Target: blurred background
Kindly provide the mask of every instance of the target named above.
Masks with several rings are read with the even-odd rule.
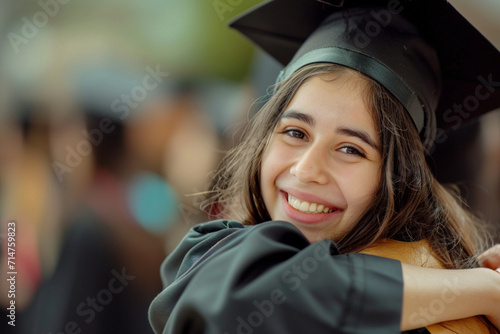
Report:
[[[148,305],[161,288],[159,265],[189,228],[208,219],[200,209],[201,197],[192,195],[204,191],[224,151],[234,145],[240,127],[262,103],[258,98],[265,95],[281,67],[256,49],[244,38],[226,26],[228,21],[261,0],[85,0],[18,0],[0,2],[0,210],[2,255],[0,303],[4,327],[9,301],[6,282],[7,222],[16,222],[16,326],[16,333],[151,333],[147,318]],[[498,230],[500,215],[500,112],[493,112],[458,132],[450,135],[452,139],[439,146],[432,162],[441,181],[458,183],[472,209]],[[449,1],[500,48],[500,4],[497,0]]]

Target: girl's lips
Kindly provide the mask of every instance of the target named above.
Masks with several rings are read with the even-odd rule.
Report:
[[[285,214],[291,219],[300,223],[309,224],[318,224],[328,220],[335,216],[344,210],[337,208],[332,212],[326,213],[308,213],[300,211],[292,207],[288,202],[288,193],[281,191],[282,204]]]

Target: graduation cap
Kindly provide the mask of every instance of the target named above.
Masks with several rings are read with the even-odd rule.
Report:
[[[426,148],[431,148],[437,131],[457,129],[469,121],[500,106],[500,52],[459,13],[445,0],[272,0],[264,2],[233,20],[229,24],[245,35],[282,64],[286,66],[279,75],[278,82],[283,80],[296,70],[308,64],[325,62],[338,64],[353,68],[376,80],[397,98],[410,114]]]

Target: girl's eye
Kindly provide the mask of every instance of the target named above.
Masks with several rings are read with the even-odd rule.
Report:
[[[357,149],[355,147],[349,146],[345,146],[341,148],[340,151],[350,155],[357,155],[363,157],[365,157],[365,154],[361,152]]]
[[[306,135],[302,131],[295,129],[289,129],[282,132],[282,133],[287,135],[293,138],[302,139],[306,139]]]

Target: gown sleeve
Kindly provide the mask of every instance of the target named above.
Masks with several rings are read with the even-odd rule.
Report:
[[[400,333],[400,324],[403,286],[401,263],[395,260],[364,254],[340,254],[332,240],[325,240],[310,244],[297,228],[286,222],[266,222],[255,226],[245,227],[240,223],[229,221],[215,221],[194,227],[181,242],[175,251],[167,257],[161,268],[161,274],[165,289],[152,301],[149,312],[149,318],[155,333],[215,333],[219,334],[240,333],[330,333]]]

